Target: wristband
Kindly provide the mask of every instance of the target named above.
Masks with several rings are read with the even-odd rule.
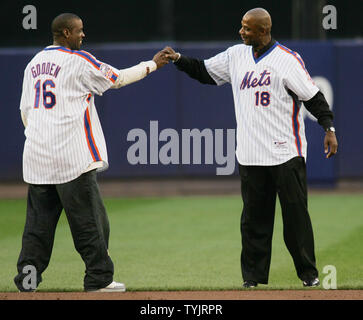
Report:
[[[178,55],[177,59],[173,60],[172,62],[174,63],[178,61],[180,59],[181,55],[178,51],[176,54]]]

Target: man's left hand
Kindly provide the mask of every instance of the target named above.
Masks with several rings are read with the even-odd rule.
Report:
[[[331,131],[327,131],[324,140],[324,151],[326,155],[326,158],[329,158],[333,156],[337,153],[338,144],[335,133]]]

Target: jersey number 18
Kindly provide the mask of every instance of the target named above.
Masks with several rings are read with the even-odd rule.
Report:
[[[270,102],[270,93],[265,91],[260,93],[258,90],[255,94],[256,98],[255,105],[258,106],[260,104],[265,107],[269,106]]]

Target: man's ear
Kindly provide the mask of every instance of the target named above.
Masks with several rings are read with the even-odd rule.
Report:
[[[66,39],[69,38],[70,34],[70,30],[66,28],[62,30],[63,35]]]

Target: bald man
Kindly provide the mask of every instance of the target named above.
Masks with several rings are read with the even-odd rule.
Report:
[[[65,13],[56,17],[52,22],[53,44],[45,48],[33,57],[25,69],[20,107],[26,138],[23,155],[23,176],[28,185],[27,215],[22,241],[22,247],[17,264],[18,273],[14,280],[19,291],[35,291],[42,280],[42,274],[48,266],[52,251],[56,227],[61,213],[64,208],[71,231],[75,247],[85,264],[85,274],[83,283],[84,291],[123,292],[127,289],[124,284],[113,280],[114,265],[109,254],[109,222],[97,182],[97,172],[108,169],[108,160],[105,140],[95,104],[94,95],[102,95],[107,89],[116,89],[140,80],[152,72],[169,62],[160,51],[152,59],[126,69],[119,70],[97,59],[89,53],[80,49],[84,38],[83,22],[76,14]],[[33,270],[30,284],[28,270]]]
[[[284,241],[293,259],[297,274],[305,287],[319,286],[318,272],[315,258],[313,230],[307,206],[306,157],[307,145],[303,117],[301,111],[302,103],[316,118],[325,131],[324,150],[327,159],[336,154],[338,145],[333,124],[333,115],[324,97],[312,80],[300,55],[287,48],[272,38],[271,33],[272,24],[270,14],[263,8],[254,8],[243,15],[239,32],[244,43],[236,45],[206,60],[200,60],[181,55],[168,46],[164,51],[177,68],[203,84],[218,85],[230,83],[233,93],[237,126],[237,147],[236,152],[241,180],[241,192],[243,203],[243,209],[241,217],[241,235],[242,239],[241,268],[244,288],[255,288],[259,283],[268,284],[276,198],[278,194],[282,210]]]

